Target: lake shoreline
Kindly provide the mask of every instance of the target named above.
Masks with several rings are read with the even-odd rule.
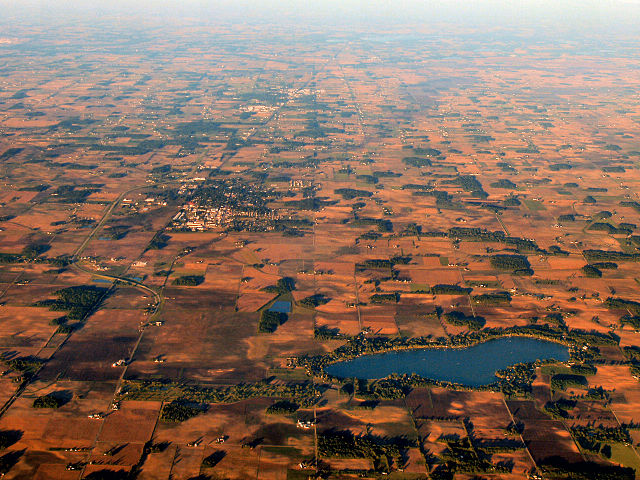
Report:
[[[560,343],[543,339],[512,335],[499,338],[493,338],[473,345],[453,348],[423,348],[401,349],[360,356],[331,363],[324,366],[324,373],[331,377],[339,379],[352,378],[371,380],[378,380],[393,375],[415,375],[440,381],[456,383],[475,387],[492,384],[498,381],[497,372],[518,364],[528,364],[549,361],[567,361],[571,358],[568,347]]]

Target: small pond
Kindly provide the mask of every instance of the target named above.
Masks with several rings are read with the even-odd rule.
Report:
[[[113,281],[114,280],[103,278],[94,278],[91,280],[95,283],[112,283]]]
[[[555,359],[559,361],[569,360],[569,354],[566,346],[553,342],[527,337],[504,337],[465,348],[425,348],[387,352],[379,354],[367,355],[329,365],[325,369],[326,373],[341,378],[354,377],[364,379],[377,379],[386,377],[391,374],[415,374],[435,380],[453,382],[469,386],[478,386],[490,384],[497,380],[496,371],[518,363],[531,362],[538,360]]]
[[[274,302],[272,306],[268,309],[270,311],[284,313],[290,313],[291,311],[291,303],[292,302],[279,300]]]

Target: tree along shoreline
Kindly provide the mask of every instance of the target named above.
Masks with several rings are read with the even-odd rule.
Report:
[[[332,364],[368,355],[380,354],[395,351],[426,348],[439,349],[455,349],[468,348],[492,340],[509,337],[515,337],[534,338],[564,345],[568,347],[571,362],[595,361],[598,354],[597,345],[618,345],[618,339],[613,336],[579,330],[568,330],[545,326],[510,327],[505,329],[485,329],[465,334],[461,334],[447,338],[417,337],[368,337],[363,334],[347,338],[347,343],[326,354],[314,356],[300,356],[297,360],[297,365],[305,368],[308,375],[326,380],[343,380],[325,372],[325,367]]]

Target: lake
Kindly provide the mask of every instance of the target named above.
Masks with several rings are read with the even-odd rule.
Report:
[[[441,381],[453,382],[469,386],[478,386],[490,384],[497,380],[496,371],[518,363],[531,362],[538,360],[556,359],[563,362],[569,359],[568,347],[557,343],[528,337],[504,337],[465,348],[424,348],[389,352],[363,356],[329,365],[325,367],[325,372],[336,377],[346,378],[377,379],[386,377],[391,374],[417,374],[423,377]]]

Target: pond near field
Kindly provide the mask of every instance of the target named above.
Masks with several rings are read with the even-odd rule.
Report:
[[[490,384],[497,380],[495,372],[515,364],[542,360],[555,359],[559,361],[569,360],[569,353],[566,346],[556,343],[528,337],[504,337],[465,348],[426,348],[396,351],[363,356],[329,365],[325,367],[326,373],[338,377],[345,378],[380,379],[394,373],[399,374],[415,374],[435,380],[453,382],[470,386],[478,386]]]
[[[279,300],[280,301],[275,301],[271,307],[267,310],[271,311],[283,313],[290,313],[291,311],[291,302],[287,301],[283,301]]]

